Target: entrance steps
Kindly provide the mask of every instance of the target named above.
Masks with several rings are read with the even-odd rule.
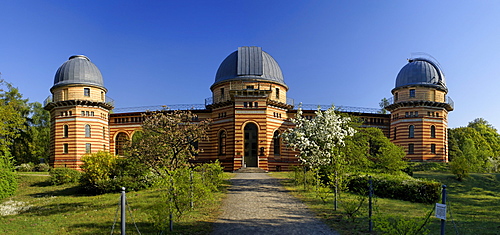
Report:
[[[244,167],[246,168],[241,168],[235,171],[235,173],[267,173],[268,171],[262,169],[257,167]]]

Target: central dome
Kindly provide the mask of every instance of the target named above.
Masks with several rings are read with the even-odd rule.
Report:
[[[445,79],[444,75],[440,69],[435,63],[428,59],[422,58],[409,59],[407,64],[400,70],[397,76],[395,87],[394,89],[407,86],[413,86],[417,85],[435,87],[442,90],[447,91]]]
[[[99,87],[105,89],[102,76],[100,71],[95,64],[92,63],[89,58],[83,55],[75,55],[70,57],[67,61],[60,66],[57,71],[54,78],[54,85],[51,89],[58,87],[66,85],[90,85]]]
[[[253,47],[239,47],[238,50],[227,56],[218,68],[213,86],[222,82],[229,81],[267,81],[276,83],[287,87],[284,81],[283,75],[279,65],[273,57],[267,53],[263,51],[261,47]]]

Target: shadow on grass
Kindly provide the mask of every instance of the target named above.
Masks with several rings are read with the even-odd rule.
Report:
[[[99,234],[121,234],[121,223],[119,217],[113,229],[113,223],[84,223],[76,224],[69,227],[74,232],[78,234],[88,235]],[[174,221],[174,227],[173,232],[167,231],[164,231],[163,234],[209,234],[212,230],[212,223],[204,222],[188,223],[184,223],[180,222],[176,223]],[[155,228],[153,223],[147,222],[137,222],[135,225],[128,216],[127,218],[126,229],[126,234],[139,234],[137,231],[138,229],[141,234],[161,234],[161,232]],[[168,225],[168,224],[164,225],[168,231]],[[111,233],[112,229],[114,233]]]

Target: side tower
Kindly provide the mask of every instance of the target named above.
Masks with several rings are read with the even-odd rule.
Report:
[[[218,140],[216,145],[202,147],[210,150],[205,153],[217,157],[224,165],[226,170],[236,170],[242,167],[258,167],[265,170],[284,170],[281,166],[290,165],[289,161],[293,161],[297,159],[290,159],[279,138],[279,134],[291,125],[287,121],[287,110],[293,108],[293,101],[287,98],[288,87],[285,83],[280,67],[271,55],[263,51],[261,47],[240,47],[235,51],[227,56],[218,69],[214,83],[211,87],[212,95],[206,102],[207,108],[212,110],[213,124],[211,128],[210,140]]]
[[[407,153],[406,157],[412,161],[429,161],[448,162],[448,147],[447,124],[448,113],[454,109],[453,102],[447,95],[448,91],[443,73],[435,61],[425,58],[409,59],[407,64],[402,68],[397,76],[395,87],[392,91],[393,96],[389,105],[385,107],[391,114],[390,137],[392,142],[404,148]]]
[[[104,86],[102,75],[98,68],[92,63],[88,57],[81,55],[70,56],[71,58],[60,66],[55,75],[54,84],[50,90],[52,95],[46,99],[44,108],[50,112],[51,120],[51,156],[50,163],[52,167],[67,167],[79,170],[82,163],[80,159],[82,155],[93,152],[102,151],[109,151],[109,124],[108,120],[110,110],[113,109],[113,103],[110,99],[106,97],[107,90]]]

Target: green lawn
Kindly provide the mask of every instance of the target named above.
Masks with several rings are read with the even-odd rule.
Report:
[[[108,194],[93,196],[79,194],[77,185],[52,186],[48,182],[49,177],[22,173],[18,176],[20,184],[18,190],[14,196],[0,201],[1,205],[0,212],[5,211],[9,203],[11,208],[22,209],[17,215],[0,216],[0,234],[110,234],[116,216],[120,198],[120,193]],[[137,234],[132,218],[133,216],[140,232],[144,234],[156,234],[150,214],[151,208],[160,196],[156,190],[143,190],[143,191],[127,193],[128,202],[132,212],[132,216],[127,212],[127,234]],[[200,206],[174,224],[174,231],[179,234],[205,234],[211,232],[211,225],[217,216],[219,205],[224,193],[218,193],[218,202]],[[120,218],[118,213],[118,220],[114,230],[114,234],[120,234]]]
[[[428,171],[424,172],[416,172],[413,177],[433,179],[447,185],[448,197],[448,209],[446,228],[446,234],[460,234],[500,234],[500,174],[471,174],[471,177],[462,182],[455,180],[454,175],[448,173]],[[333,211],[332,195],[325,204],[314,192],[305,192],[302,185],[296,186],[289,179],[283,183],[294,195],[304,201],[317,215],[341,234],[368,234],[368,220],[367,203],[362,209],[362,214],[352,220],[346,216],[345,209],[351,202],[355,202],[359,196],[348,193],[342,193],[338,211]],[[413,203],[399,200],[376,198],[374,216],[387,216],[406,220],[415,219],[419,224],[423,217],[433,209],[434,204]],[[440,234],[440,221],[432,214],[428,227],[430,234]],[[289,173],[272,173],[275,177],[286,178],[294,177]]]

